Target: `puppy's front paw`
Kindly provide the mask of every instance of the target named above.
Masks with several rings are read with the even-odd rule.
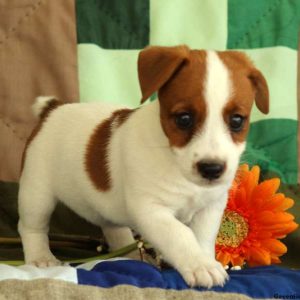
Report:
[[[63,263],[57,259],[52,255],[50,257],[50,255],[48,256],[43,256],[33,259],[32,259],[27,262],[26,260],[26,264],[32,265],[38,267],[43,268],[55,266],[61,266]]]
[[[194,262],[194,266],[190,267],[186,267],[179,270],[184,279],[189,286],[194,287],[203,287],[210,288],[216,285],[220,286],[224,286],[225,282],[229,279],[229,277],[223,266],[218,262],[214,260],[210,259],[205,260],[201,259]]]

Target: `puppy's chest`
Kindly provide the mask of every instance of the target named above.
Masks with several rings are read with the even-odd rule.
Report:
[[[179,204],[176,211],[176,215],[177,219],[181,221],[182,223],[186,224],[190,223],[195,213],[200,210],[205,209],[205,207],[209,206],[212,201],[215,199],[211,199],[212,197],[208,195],[206,197],[204,194],[200,193],[195,195],[183,197],[181,200],[181,203],[177,203]]]

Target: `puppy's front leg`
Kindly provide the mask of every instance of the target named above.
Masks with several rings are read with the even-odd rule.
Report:
[[[227,274],[221,265],[214,259],[206,256],[200,247],[191,229],[176,219],[170,210],[165,207],[158,205],[151,205],[135,210],[135,224],[137,229],[147,241],[148,241],[162,253],[165,259],[169,261],[181,274],[189,286],[196,286],[211,287],[214,285],[223,285],[227,278]]]
[[[222,218],[222,217],[227,200],[227,195],[221,199],[217,202],[213,203],[206,207],[200,210],[194,215],[190,224],[190,227],[194,233],[200,246],[207,255],[213,259],[215,259],[215,244]]]

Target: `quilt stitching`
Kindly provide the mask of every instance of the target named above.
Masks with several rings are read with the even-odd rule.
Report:
[[[289,169],[283,165],[279,163],[274,159],[272,157],[269,153],[265,148],[267,147],[266,145],[260,146],[256,146],[252,144],[248,143],[251,145],[251,148],[259,152],[265,156],[263,157],[269,161],[272,161],[273,166],[279,170],[284,174],[289,173],[298,173],[294,170],[292,169]],[[268,164],[264,161],[260,159],[258,159],[256,164],[258,164],[263,168],[269,169]],[[247,163],[248,163],[247,159],[247,155],[244,155],[244,159],[240,162]],[[294,135],[292,134],[288,135],[282,139],[286,139]],[[275,144],[279,141],[277,139],[275,142],[268,144],[268,146],[271,145]]]
[[[25,13],[18,21],[14,27],[9,28],[3,40],[0,40],[0,47],[4,46],[5,43],[11,36],[13,34],[17,31],[20,25],[26,21],[29,20],[42,4],[43,4],[44,0],[40,0],[29,9],[25,12]],[[0,115],[0,119],[1,121],[5,126],[5,127],[9,128],[11,132],[15,135],[16,138],[23,142],[25,142],[27,137],[21,136],[18,134],[17,130],[15,130],[11,124],[6,121],[5,121],[4,117]]]
[[[276,139],[271,142],[266,143],[268,144],[260,145],[260,148],[263,148],[271,146],[278,144],[278,142],[282,141],[287,140],[295,135],[294,133],[289,133],[291,134],[288,134],[279,138]]]
[[[4,117],[0,115],[0,119],[1,121],[5,126],[6,127],[10,129],[10,130],[20,141],[24,142],[26,141],[26,137],[20,136],[17,131],[17,130],[14,129],[13,126],[4,120]]]
[[[281,1],[282,0],[277,0],[273,5],[269,7],[267,11],[263,13],[259,19],[251,26],[250,26],[249,30],[240,37],[235,43],[235,47],[238,48],[240,43],[244,40],[250,35],[252,31],[256,29],[263,19],[267,17],[275,8],[277,8]]]
[[[1,39],[0,42],[0,47],[4,45],[6,41],[10,38],[12,34],[16,32],[20,25],[27,20],[34,14],[44,1],[45,0],[40,0],[29,9],[26,12],[18,21],[16,25],[8,29],[7,33],[2,41]]]
[[[121,28],[129,34],[137,41],[139,40],[139,35],[135,33],[136,32],[130,30],[128,27],[123,24],[122,23],[120,19],[115,15],[114,15],[105,8],[103,4],[102,5],[98,4],[99,9],[101,10],[113,21]]]

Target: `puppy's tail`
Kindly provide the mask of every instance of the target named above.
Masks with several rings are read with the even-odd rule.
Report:
[[[55,97],[51,96],[40,96],[36,98],[35,102],[32,106],[32,110],[34,115],[38,118],[43,119],[53,110],[57,108],[58,106],[62,105],[62,102],[56,99]]]

